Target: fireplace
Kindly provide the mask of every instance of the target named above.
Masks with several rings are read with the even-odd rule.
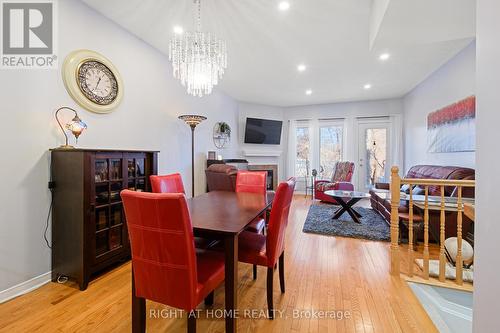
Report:
[[[248,170],[253,171],[266,171],[267,173],[267,189],[270,190],[276,190],[277,186],[278,178],[278,165],[276,164],[265,164],[261,165],[251,164],[252,165],[248,165]]]

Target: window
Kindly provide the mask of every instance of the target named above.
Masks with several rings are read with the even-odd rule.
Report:
[[[295,169],[295,177],[307,177],[310,173],[311,154],[310,135],[310,131],[309,126],[305,125],[298,125],[295,132],[296,140],[296,146]]]
[[[320,131],[319,144],[319,159],[320,171],[322,174],[322,178],[327,179],[331,178],[334,169],[335,163],[342,160],[343,138],[343,123],[331,124],[333,123],[322,125],[320,122],[319,133]]]
[[[357,184],[358,189],[362,191],[367,191],[374,187],[377,182],[389,182],[391,159],[391,132],[392,120],[387,118],[381,118],[379,119],[363,119],[358,121],[358,155]]]
[[[366,162],[365,164],[366,172],[365,186],[368,188],[374,187],[377,182],[382,182],[386,181],[385,174],[386,176],[387,147],[387,128],[370,128],[366,130],[366,154],[365,158]]]
[[[313,170],[317,170],[316,179],[330,179],[336,162],[343,160],[344,148],[344,138],[345,132],[343,119],[327,119],[319,120],[315,119],[313,120],[301,120],[291,121],[290,131],[289,133],[291,140],[289,141],[291,154],[289,158],[289,166],[297,180],[297,189],[300,191],[312,186],[313,178]]]

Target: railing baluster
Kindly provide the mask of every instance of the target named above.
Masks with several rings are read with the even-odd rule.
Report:
[[[390,228],[391,234],[391,274],[398,276],[400,275],[400,263],[398,237],[399,239],[399,212],[398,212],[400,201],[400,194],[401,180],[399,176],[399,171],[398,167],[394,166],[391,169],[391,224]]]
[[[439,268],[439,280],[444,283],[445,280],[445,275],[446,261],[444,244],[445,240],[445,187],[441,185],[441,194],[440,217],[440,245]]]
[[[457,237],[456,276],[455,285],[463,285],[463,263],[462,242],[464,205],[463,188],[474,188],[476,183],[472,180],[454,180],[420,179],[411,178],[403,179],[399,177],[399,168],[395,166],[391,168],[391,186],[390,190],[391,200],[391,215],[390,226],[391,238],[390,251],[391,265],[390,269],[391,275],[396,276],[400,275],[400,267],[401,263],[399,241],[399,231],[400,215],[399,211],[401,184],[409,184],[408,213],[408,228],[409,232],[407,257],[408,261],[408,276],[413,277],[420,274],[416,273],[414,260],[417,255],[414,246],[416,243],[416,238],[414,233],[415,225],[415,211],[413,206],[416,205],[423,209],[423,230],[424,234],[423,255],[423,271],[422,275],[423,279],[428,280],[430,284],[446,283],[446,269],[447,265],[446,250],[444,246],[446,238],[446,216],[447,204],[445,191],[447,186],[453,186],[457,188]],[[429,246],[430,210],[439,210],[440,213],[439,218],[439,282],[435,279],[430,280],[430,255]],[[423,204],[422,206],[421,198],[414,193],[412,186],[419,186],[424,188]],[[436,197],[431,197],[429,187],[438,187],[441,193]],[[416,217],[420,221],[420,215]],[[437,200],[440,200],[438,205]]]
[[[429,218],[428,197],[428,193],[429,189],[427,185],[425,187],[425,191],[424,214],[424,240],[423,263],[423,271],[424,279],[429,279],[429,249],[428,245],[429,239]]]
[[[414,266],[414,260],[413,241],[414,243],[413,236],[413,192],[412,185],[410,182],[409,187],[409,218],[408,227],[409,231],[408,240],[408,247],[409,245],[408,252],[408,273],[411,278],[413,276]]]
[[[458,185],[457,213],[457,254],[455,262],[456,262],[456,282],[459,286],[463,284],[463,271],[462,248],[462,213],[463,209],[462,202],[462,187]]]

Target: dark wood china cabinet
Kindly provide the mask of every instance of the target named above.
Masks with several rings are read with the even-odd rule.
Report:
[[[130,259],[130,249],[124,213],[120,195],[120,190],[127,189],[142,191],[151,191],[149,176],[157,173],[157,151],[147,151],[74,149],[52,149],[51,154],[51,172],[53,192],[52,225],[52,280],[56,281],[59,276],[63,275],[76,280],[81,290],[85,290],[93,274],[119,262]]]

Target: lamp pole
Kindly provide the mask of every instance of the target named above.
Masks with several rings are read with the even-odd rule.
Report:
[[[191,129],[192,147],[192,163],[191,167],[192,171],[192,197],[196,196],[195,195],[194,173],[195,173],[194,155],[195,155],[194,149],[195,129],[198,124],[207,119],[206,117],[199,115],[182,115],[178,117],[178,118],[182,120],[187,124],[189,125]]]
[[[192,174],[192,197],[196,196],[195,195],[195,189],[194,177],[195,170],[194,172],[195,167],[194,160],[194,147],[195,149],[194,143],[195,135],[194,137],[195,129],[196,125],[190,125],[191,129],[192,145],[192,166],[191,164]]]

